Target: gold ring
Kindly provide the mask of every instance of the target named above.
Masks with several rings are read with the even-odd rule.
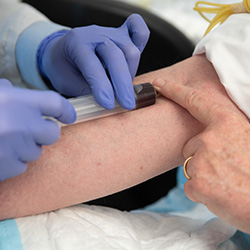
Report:
[[[185,161],[183,165],[183,169],[184,175],[187,180],[190,180],[192,178],[188,175],[187,171],[186,167],[187,168],[188,161],[194,156],[189,156],[191,157],[188,157]]]

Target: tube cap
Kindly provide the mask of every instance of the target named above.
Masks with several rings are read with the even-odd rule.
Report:
[[[141,83],[143,84],[135,85],[134,86],[135,97],[136,103],[136,108],[134,109],[139,109],[145,107],[155,104],[157,96],[157,93],[155,89],[151,83]]]

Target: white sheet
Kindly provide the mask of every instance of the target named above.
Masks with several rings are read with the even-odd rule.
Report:
[[[199,250],[230,249],[239,249],[228,239],[235,233],[235,229],[226,224],[216,217],[208,220],[204,219],[195,219],[179,216],[155,213],[146,211],[124,212],[115,209],[97,206],[81,205],[63,209],[56,211],[39,215],[16,219],[22,244],[23,250],[79,250],[83,249],[92,250],[116,250],[120,249],[133,250],[145,249],[146,250],[162,250],[167,249],[174,250],[195,249]],[[200,209],[196,207],[197,214],[199,214],[199,210],[205,208],[201,205]]]

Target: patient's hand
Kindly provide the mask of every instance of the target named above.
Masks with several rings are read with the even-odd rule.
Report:
[[[228,101],[216,95],[208,95],[206,91],[163,80],[156,80],[154,83],[162,95],[174,101],[178,104],[187,109],[192,115],[206,126],[206,130],[189,140],[184,147],[183,154],[186,159],[191,156],[193,157],[188,161],[187,172],[191,178],[185,185],[185,191],[188,197],[194,201],[203,203],[214,213],[237,228],[250,234],[250,197],[249,193],[250,185],[250,128],[248,119]]]

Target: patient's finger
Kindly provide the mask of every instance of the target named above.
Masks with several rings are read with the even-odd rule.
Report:
[[[158,79],[153,82],[154,87],[164,96],[170,99],[189,111],[194,117],[204,124],[207,125],[213,120],[218,117],[218,112],[221,112],[223,107],[218,103],[217,103],[202,91],[197,89],[188,87],[177,83],[173,82],[166,81],[162,79]]]

